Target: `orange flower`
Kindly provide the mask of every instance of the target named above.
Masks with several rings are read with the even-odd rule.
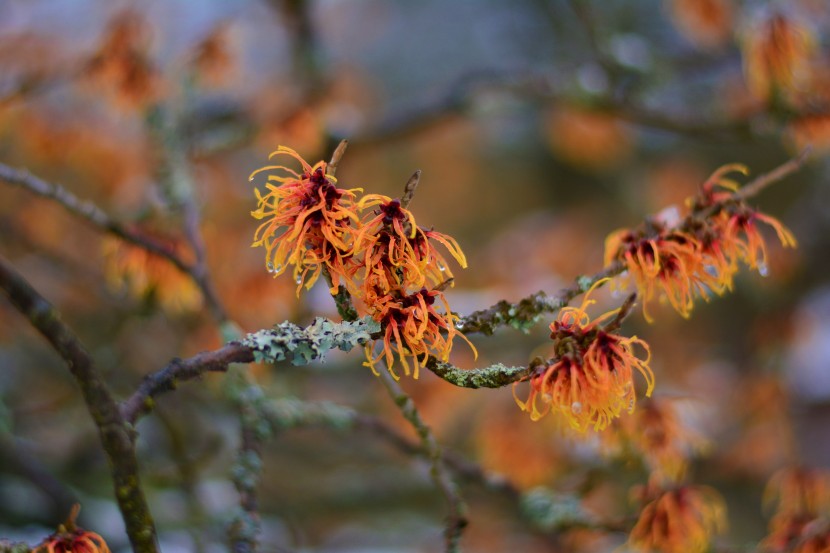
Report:
[[[763,14],[742,33],[742,46],[744,61],[744,68],[750,90],[757,98],[769,101],[780,95],[788,97],[802,89],[810,81],[810,63],[816,48],[817,41],[812,30],[793,16],[780,11],[770,11]]]
[[[672,18],[679,29],[691,42],[703,47],[714,47],[721,46],[730,36],[732,29],[733,7],[730,0],[671,0]]]
[[[681,418],[676,401],[665,398],[652,398],[645,401],[633,416],[620,418],[620,432],[615,433],[642,455],[646,464],[652,471],[652,475],[671,481],[679,481],[684,476],[688,461],[689,454],[705,445],[703,438],[692,430]]]
[[[106,237],[102,246],[105,264],[105,275],[110,287],[116,290],[126,289],[134,296],[138,298],[149,296],[156,299],[163,308],[170,312],[179,313],[195,310],[201,306],[202,298],[198,288],[190,277],[179,270],[168,260],[137,246],[125,242],[119,239]],[[182,253],[182,245],[172,240],[154,237],[154,240],[163,244],[173,252]]]
[[[653,322],[647,310],[647,304],[656,297],[667,299],[674,309],[685,318],[690,317],[696,292],[706,299],[708,290],[721,291],[717,278],[706,270],[701,244],[697,239],[686,233],[669,229],[659,223],[651,222],[646,230],[634,231],[626,229],[614,232],[605,240],[605,265],[619,259],[624,262],[627,272],[622,286],[626,287],[626,280],[633,280],[642,298],[644,316],[648,321]]]
[[[697,231],[704,245],[705,265],[714,269],[714,273],[718,275],[718,286],[731,290],[733,277],[737,269],[739,261],[765,275],[767,254],[765,242],[756,223],[761,222],[772,227],[784,247],[796,247],[797,243],[792,233],[781,224],[777,219],[762,213],[747,205],[744,201],[735,199],[733,193],[739,189],[738,183],[723,176],[731,172],[748,173],[746,167],[738,164],[731,164],[718,169],[702,186],[700,195],[690,201],[696,211],[720,206],[720,210],[697,227]]]
[[[765,241],[758,227],[760,222],[773,228],[784,247],[796,247],[796,239],[779,221],[747,205],[736,193],[741,185],[725,175],[735,172],[747,173],[746,167],[731,163],[716,170],[701,187],[700,193],[687,201],[690,212],[676,228],[650,219],[642,228],[634,230],[622,229],[610,234],[605,243],[605,265],[619,260],[625,264],[626,272],[622,279],[624,288],[629,280],[633,280],[642,297],[645,319],[652,321],[646,306],[654,297],[665,298],[683,317],[691,315],[696,295],[708,300],[710,293],[720,295],[732,289],[734,276],[741,262],[765,275],[767,252]]]
[[[400,379],[393,368],[396,356],[404,368],[405,375],[418,379],[420,366],[426,362],[430,354],[435,355],[442,361],[447,361],[452,348],[452,342],[456,335],[461,336],[468,344],[477,356],[476,350],[466,337],[456,329],[455,324],[459,317],[452,313],[442,291],[435,290],[428,291],[424,287],[420,291],[407,295],[397,291],[381,296],[377,296],[369,308],[374,319],[381,323],[384,332],[383,347],[377,355],[372,355],[374,344],[367,346],[366,351],[367,360],[365,364],[376,374],[375,364],[384,358],[388,370],[395,379]],[[434,306],[437,300],[444,308],[444,313],[439,313]],[[408,360],[412,358],[412,370]]]
[[[78,528],[71,532],[65,531],[54,534],[34,549],[34,553],[110,553],[110,549],[102,537],[98,534]]]
[[[110,553],[110,549],[103,538],[96,533],[84,530],[76,526],[75,521],[80,510],[80,504],[75,504],[72,508],[68,519],[58,527],[58,530],[33,549],[33,553]]]
[[[648,485],[637,494],[644,504],[637,521],[629,536],[629,545],[636,550],[646,552],[657,551],[665,553],[700,553],[708,549],[712,534],[722,532],[725,526],[725,506],[721,497],[713,489],[699,486],[684,485],[670,490],[662,490]]]
[[[433,245],[432,241],[441,243],[462,267],[466,269],[466,259],[457,242],[452,238],[439,232],[418,227],[411,212],[404,208],[399,200],[376,194],[363,196],[358,205],[361,210],[379,206],[365,220],[361,229],[355,236],[353,250],[355,256],[363,259],[363,264],[368,274],[375,273],[378,277],[372,285],[379,285],[382,292],[387,292],[396,288],[417,289],[428,283],[438,285],[454,277],[445,258]]]
[[[148,55],[151,36],[150,27],[146,20],[133,11],[126,11],[117,15],[110,23],[95,55],[89,60],[84,69],[85,75],[96,84],[96,93],[103,91],[111,96],[116,105],[125,109],[142,108],[147,106],[159,97],[161,90],[161,78]]]
[[[814,516],[830,514],[830,474],[823,470],[793,467],[787,467],[777,472],[770,480],[765,491],[765,503],[777,503],[776,513],[798,514]]]
[[[276,276],[283,273],[289,265],[293,264],[298,296],[303,285],[309,290],[326,266],[332,277],[335,293],[342,277],[348,282],[353,274],[348,253],[351,249],[353,225],[360,222],[354,207],[355,192],[361,189],[344,190],[336,187],[336,179],[326,174],[327,164],[322,160],[312,167],[292,149],[281,146],[271,155],[288,155],[300,161],[304,172],[300,174],[284,166],[266,166],[254,172],[250,178],[263,171],[277,170],[285,172],[288,176],[268,175],[267,192],[264,196],[255,188],[259,208],[251,213],[255,219],[267,219],[256,230],[252,247],[263,246],[266,250],[266,267]]]
[[[562,415],[572,428],[584,433],[591,425],[596,430],[602,430],[625,410],[632,412],[636,402],[633,379],[634,369],[642,374],[647,384],[646,396],[650,396],[654,385],[654,377],[649,365],[649,349],[647,343],[636,337],[629,338],[607,332],[598,326],[600,322],[617,314],[618,309],[604,314],[592,322],[585,310],[595,300],[589,300],[590,290],[579,308],[567,307],[562,309],[556,321],[551,324],[551,338],[555,340],[556,358],[538,367],[530,377],[530,393],[527,401],[522,401],[513,395],[522,411],[530,412],[531,420],[537,420],[552,411]],[[642,347],[647,355],[644,360],[632,351],[635,345]],[[541,399],[543,405],[540,411],[538,403]]]

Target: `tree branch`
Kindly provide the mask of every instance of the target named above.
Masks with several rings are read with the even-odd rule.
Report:
[[[68,326],[63,323],[54,307],[33,288],[4,258],[0,256],[0,286],[13,304],[47,340],[67,364],[71,373],[80,387],[86,405],[98,429],[103,447],[110,463],[116,497],[133,549],[136,553],[157,553],[156,534],[152,517],[141,487],[132,429],[122,416],[117,403],[95,367],[92,358]]]

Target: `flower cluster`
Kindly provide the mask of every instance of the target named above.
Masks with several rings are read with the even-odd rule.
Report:
[[[830,546],[830,475],[821,470],[802,468],[785,468],[775,474],[770,480],[765,493],[765,498],[767,503],[776,505],[775,513],[770,523],[768,537],[763,541],[766,549],[773,552],[793,551],[799,553],[816,553],[827,551]]]
[[[719,168],[702,186],[699,195],[688,200],[689,211],[680,225],[672,226],[662,221],[650,220],[639,229],[614,231],[606,240],[605,264],[621,261],[627,271],[622,282],[633,281],[642,296],[644,314],[647,320],[652,321],[646,306],[656,297],[667,300],[677,312],[686,318],[691,314],[696,296],[706,299],[713,293],[720,295],[732,289],[734,277],[741,263],[766,275],[767,269],[767,247],[758,225],[767,225],[774,230],[783,247],[796,247],[795,238],[779,221],[747,205],[737,192],[738,184],[725,176],[732,172],[746,173],[746,167],[734,164]]]
[[[407,375],[418,376],[419,367],[432,355],[448,361],[454,337],[460,334],[455,325],[458,317],[451,312],[442,291],[453,279],[446,257],[435,246],[440,243],[463,268],[467,262],[457,242],[447,235],[417,226],[414,216],[399,200],[376,194],[358,197],[362,189],[340,189],[323,160],[311,166],[294,151],[282,146],[273,155],[287,155],[299,161],[303,169],[301,174],[283,166],[268,166],[252,173],[251,178],[261,172],[276,170],[282,174],[268,176],[265,196],[257,190],[258,207],[251,215],[264,221],[255,232],[253,247],[262,246],[266,251],[266,266],[275,276],[283,273],[291,265],[299,294],[303,286],[310,289],[322,273],[330,280],[332,294],[337,294],[342,286],[353,296],[361,313],[370,315],[383,326],[382,350],[375,355],[373,345],[367,346],[367,365],[374,371],[377,362],[383,360],[394,377],[399,378],[393,367],[398,359]]]
[[[572,428],[582,432],[590,427],[601,431],[624,411],[632,412],[636,402],[633,375],[636,370],[645,378],[647,386],[646,396],[650,396],[654,386],[654,377],[649,365],[650,352],[647,343],[636,337],[623,337],[601,327],[600,323],[618,314],[619,309],[611,311],[592,321],[585,309],[596,301],[589,299],[590,290],[579,307],[566,307],[561,310],[557,319],[550,325],[551,337],[555,342],[555,355],[553,359],[536,367],[529,378],[530,392],[527,401],[516,400],[521,409],[530,413],[532,419],[536,421],[551,411],[562,415]],[[644,349],[647,357],[641,358],[634,351],[634,345]]]
[[[666,553],[702,553],[708,549],[712,534],[722,532],[725,526],[725,508],[722,498],[712,489],[699,486],[684,485],[667,490],[651,485],[640,489],[635,494],[643,505],[637,522],[629,534],[629,544],[633,549],[646,552],[659,551]]]

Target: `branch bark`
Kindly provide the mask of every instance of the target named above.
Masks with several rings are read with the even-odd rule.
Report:
[[[95,367],[94,361],[70,328],[63,322],[55,308],[32,287],[4,258],[0,255],[0,286],[16,309],[26,317],[64,360],[80,388],[87,407],[99,432],[100,438],[111,468],[116,499],[126,526],[128,536],[135,553],[158,553],[154,523],[141,485],[132,427],[122,416],[116,401]]]

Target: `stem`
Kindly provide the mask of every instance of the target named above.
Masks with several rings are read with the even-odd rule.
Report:
[[[417,432],[424,448],[431,463],[430,475],[434,483],[444,496],[450,511],[446,521],[445,535],[445,552],[450,553],[457,553],[460,549],[460,539],[464,529],[468,525],[467,514],[467,507],[460,495],[457,486],[448,471],[441,448],[428,425],[423,421],[412,399],[399,385],[387,370],[379,370],[379,377],[403,416],[413,427]]]

